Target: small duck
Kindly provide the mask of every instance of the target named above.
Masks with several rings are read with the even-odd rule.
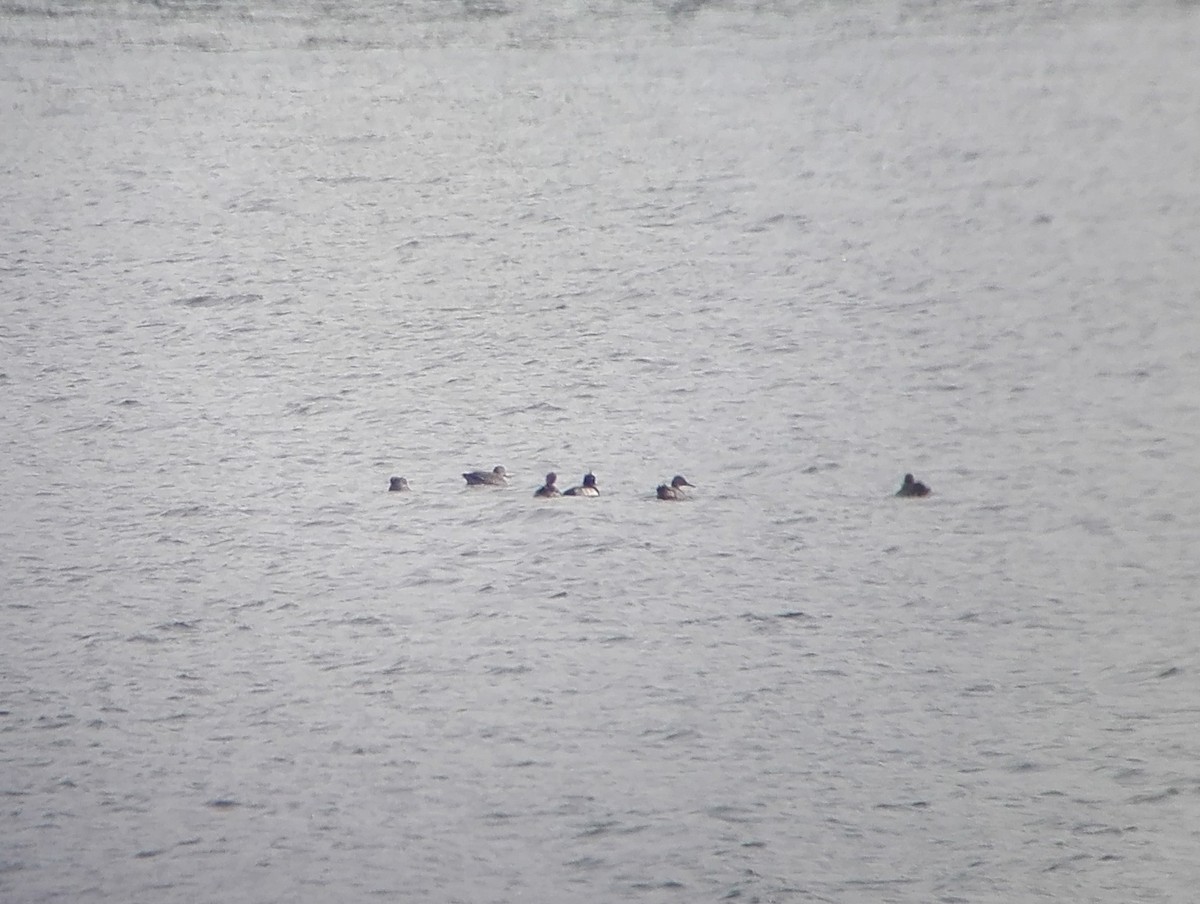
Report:
[[[410,491],[410,487],[406,478],[398,476],[394,476],[390,478],[389,487],[389,491],[394,492],[403,492]]]
[[[565,491],[562,495],[569,496],[599,496],[600,492],[596,485],[596,478],[594,474],[590,472],[585,475],[581,486],[573,487]]]
[[[894,494],[898,497],[923,497],[928,495],[932,492],[929,487],[923,483],[915,480],[913,474],[907,473],[904,477],[903,483],[900,489]]]
[[[557,475],[553,472],[549,472],[546,476],[544,485],[535,492],[535,497],[556,497],[562,495],[556,485]]]
[[[681,475],[676,475],[672,480],[670,485],[663,484],[658,486],[656,492],[658,500],[682,500],[688,498],[682,487],[695,487]]]
[[[504,466],[496,466],[491,472],[481,471],[466,472],[462,475],[469,486],[482,486],[486,485],[497,486],[508,485],[508,476]]]

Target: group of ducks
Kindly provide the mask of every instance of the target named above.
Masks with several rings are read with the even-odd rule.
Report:
[[[535,491],[534,496],[544,498],[562,496],[578,496],[593,497],[601,495],[596,482],[596,476],[590,472],[584,475],[581,484],[561,491],[557,485],[557,473],[549,472],[546,476],[544,485]],[[466,472],[462,475],[468,486],[506,486],[509,482],[509,476],[504,466],[497,466],[491,471],[478,471]],[[656,488],[657,499],[678,501],[687,498],[683,487],[695,487],[681,475],[676,475],[669,484],[662,484]],[[393,475],[390,479],[389,491],[407,491],[411,489],[406,478]]]
[[[582,484],[560,492],[556,484],[557,474],[550,471],[546,476],[544,485],[535,491],[534,496],[544,498],[562,496],[600,496],[594,473],[589,472],[583,476]],[[503,466],[497,466],[491,471],[478,471],[466,472],[462,475],[468,486],[504,486],[509,484],[508,474]],[[669,484],[660,484],[656,489],[656,497],[661,500],[678,501],[688,497],[684,488],[695,488],[681,475],[676,475]],[[930,487],[920,481],[916,481],[912,473],[906,473],[901,488],[894,494],[899,497],[924,497],[931,493]],[[389,491],[409,491],[410,487],[405,477],[394,476],[390,478]]]

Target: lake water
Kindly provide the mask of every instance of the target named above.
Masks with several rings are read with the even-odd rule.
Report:
[[[0,895],[5,902],[859,902],[1192,901],[1200,876],[1200,6],[1185,2],[543,3],[497,0],[349,4],[2,0],[0,23]],[[552,468],[566,487],[594,470],[601,498],[534,500],[533,491]],[[515,476],[508,488],[467,490],[460,472],[502,464]],[[698,485],[686,503],[659,503],[653,489],[679,472]],[[926,500],[892,498],[906,470],[933,485]],[[406,475],[414,492],[387,493],[391,475]]]

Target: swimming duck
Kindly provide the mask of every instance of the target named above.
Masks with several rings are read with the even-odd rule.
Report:
[[[394,476],[390,478],[389,487],[389,491],[410,491],[410,487],[405,477]]]
[[[568,489],[562,494],[568,496],[599,496],[600,493],[596,485],[596,476],[590,472],[584,476],[582,485]]]
[[[491,472],[479,471],[468,472],[462,474],[468,485],[473,486],[491,485],[494,486],[502,486],[508,484],[508,478],[506,470],[503,466],[496,466]]]
[[[923,483],[915,480],[913,474],[906,473],[901,488],[894,494],[899,497],[923,497],[928,495],[932,492],[929,487]]]
[[[688,498],[682,487],[695,487],[681,475],[676,475],[672,480],[670,485],[663,484],[658,486],[656,492],[658,499],[665,500],[680,500]]]
[[[535,497],[554,497],[562,495],[556,485],[557,476],[553,471],[546,474],[545,484],[534,493]]]

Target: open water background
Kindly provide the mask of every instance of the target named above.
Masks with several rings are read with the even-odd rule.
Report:
[[[639,3],[625,2],[128,3],[1,0],[0,32],[0,898],[7,902],[857,902],[1194,901],[1200,880],[1200,256],[1200,9],[1178,2]],[[531,498],[549,468],[568,486],[592,468],[605,495],[595,501]],[[466,491],[458,473],[501,463],[517,475],[508,489]],[[680,471],[699,486],[688,503],[659,504],[652,488]],[[935,487],[925,501],[890,498],[909,469]],[[385,493],[391,474],[408,476],[413,494]]]

